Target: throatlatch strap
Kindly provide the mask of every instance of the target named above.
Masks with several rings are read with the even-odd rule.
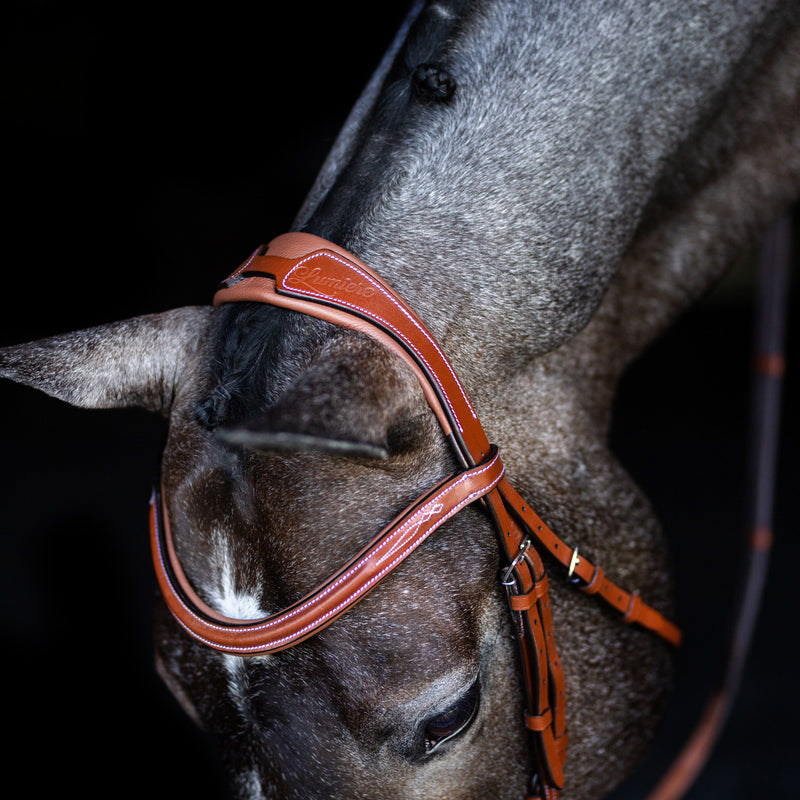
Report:
[[[246,622],[222,617],[199,600],[183,574],[172,547],[166,508],[156,496],[151,517],[154,562],[162,591],[174,616],[192,636],[219,650],[245,655],[291,647],[331,622],[374,587],[443,522],[467,504],[480,499],[494,524],[505,567],[503,577],[520,652],[526,699],[525,722],[531,736],[539,770],[536,780],[541,800],[554,800],[563,784],[567,744],[564,677],[553,633],[547,577],[539,549],[546,551],[582,582],[584,590],[600,597],[622,614],[625,621],[645,626],[676,646],[680,641],[680,631],[654,609],[607,579],[602,571],[557,537],[510,486],[495,447],[491,446],[464,389],[440,346],[411,308],[367,265],[332,243],[306,233],[284,234],[258,250],[226,280],[213,302],[257,301],[292,309],[372,336],[409,363],[464,469],[420,498],[335,575],[292,607],[266,619]]]

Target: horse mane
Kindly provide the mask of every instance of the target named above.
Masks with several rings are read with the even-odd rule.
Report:
[[[219,309],[212,338],[211,381],[208,395],[195,406],[195,418],[205,429],[215,429],[255,418],[271,406],[307,365],[315,342],[320,343],[325,324],[315,320],[300,320],[293,314],[274,307],[247,303]],[[448,102],[456,93],[456,83],[447,68],[447,52],[458,30],[464,23],[467,0],[453,0],[426,7],[420,14],[390,72],[375,111],[376,120],[383,131],[388,134],[403,122],[413,101],[438,104]]]
[[[200,425],[209,430],[242,422],[256,417],[272,406],[307,366],[313,353],[325,338],[326,323],[269,305],[248,302],[225,305],[215,314],[211,339],[209,392],[195,407],[195,419]]]
[[[442,3],[426,6],[412,27],[402,49],[389,74],[376,109],[376,119],[384,130],[395,128],[405,117],[410,103],[414,100],[435,103],[449,102],[455,94],[457,84],[448,70],[448,53],[457,32],[462,25],[467,3],[463,0],[454,0],[446,6]]]

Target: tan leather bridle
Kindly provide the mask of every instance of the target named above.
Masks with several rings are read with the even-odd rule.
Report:
[[[615,585],[602,571],[552,531],[508,482],[497,448],[491,445],[455,372],[430,332],[409,306],[368,266],[332,242],[304,233],[288,233],[257,250],[227,279],[215,296],[213,304],[252,300],[295,310],[371,336],[400,356],[411,368],[463,468],[421,496],[335,574],[295,604],[263,619],[243,621],[223,616],[203,602],[187,580],[174,551],[165,503],[157,492],[151,507],[151,538],[153,557],[160,589],[174,617],[189,634],[214,649],[244,657],[289,648],[327,626],[372,590],[448,519],[470,503],[480,502],[494,525],[504,563],[501,581],[506,588],[520,654],[526,702],[524,721],[531,735],[537,769],[532,796],[553,800],[563,785],[567,742],[564,677],[553,633],[547,574],[541,557],[544,552],[561,564],[569,578],[586,593],[597,596],[619,612],[625,622],[644,626],[677,647],[682,637],[678,628],[638,596]]]

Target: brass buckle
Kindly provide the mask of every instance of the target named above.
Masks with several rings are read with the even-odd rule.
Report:
[[[568,569],[567,577],[571,580],[577,566],[580,562],[580,558],[578,556],[578,547],[576,546],[573,551],[572,555]],[[572,581],[577,582],[578,578],[577,578]]]

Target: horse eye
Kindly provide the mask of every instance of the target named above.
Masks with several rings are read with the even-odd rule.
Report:
[[[470,689],[459,701],[445,711],[428,720],[424,731],[426,755],[434,753],[441,745],[464,732],[472,722],[476,714],[478,706],[478,686],[476,682]]]

